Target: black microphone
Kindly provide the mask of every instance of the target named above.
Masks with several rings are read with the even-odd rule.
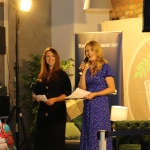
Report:
[[[85,65],[88,61],[89,59],[87,56],[84,60]],[[82,75],[83,71],[82,69],[79,69],[79,75]]]

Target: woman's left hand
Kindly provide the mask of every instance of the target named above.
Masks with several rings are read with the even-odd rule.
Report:
[[[93,93],[89,93],[89,94],[84,97],[84,98],[88,100],[92,100],[95,96],[95,94]]]
[[[49,99],[45,102],[45,103],[50,106],[52,106],[55,102],[55,98],[51,98]]]

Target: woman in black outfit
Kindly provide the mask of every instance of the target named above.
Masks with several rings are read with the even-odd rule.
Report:
[[[35,86],[35,94],[45,94],[48,100],[48,101],[44,102],[40,101],[40,103],[37,116],[36,131],[36,135],[35,139],[34,150],[65,150],[65,138],[66,116],[66,107],[65,100],[66,96],[70,95],[71,93],[71,83],[69,78],[67,74],[60,67],[60,58],[56,50],[50,47],[48,47],[44,52],[41,62],[41,68],[40,72],[38,76],[37,82]],[[37,100],[34,97],[33,100]]]

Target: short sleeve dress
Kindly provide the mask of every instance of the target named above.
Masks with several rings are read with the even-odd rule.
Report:
[[[85,99],[84,102],[84,106],[82,120],[81,138],[80,143],[80,150],[98,150],[98,145],[97,132],[100,130],[104,130],[111,131],[110,117],[109,110],[109,105],[108,96],[100,96],[94,98],[90,101]],[[105,79],[105,78],[110,76],[114,78],[114,74],[111,68],[108,64],[103,64],[101,71],[100,71],[95,75],[92,77],[89,75],[91,74],[89,69],[87,70],[86,77],[86,86],[88,91],[92,92],[96,92],[104,90],[107,86]],[[111,138],[107,138],[107,150],[112,150],[112,142]]]
[[[36,129],[36,134],[34,146],[34,150],[65,150],[65,136],[66,116],[66,106],[65,101],[61,101],[55,103],[51,106],[46,105],[45,103],[41,102],[40,103],[37,116]],[[59,74],[59,77],[57,81],[53,80],[46,83],[38,82],[35,87],[36,94],[45,94],[47,98],[51,98],[61,96],[59,95],[64,94],[67,96],[71,94],[71,83],[69,78],[67,74],[62,70],[61,70]]]

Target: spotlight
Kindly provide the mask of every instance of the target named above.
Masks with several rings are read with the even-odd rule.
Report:
[[[32,4],[32,0],[22,0],[20,4],[20,10],[22,10],[28,12],[29,12]]]

